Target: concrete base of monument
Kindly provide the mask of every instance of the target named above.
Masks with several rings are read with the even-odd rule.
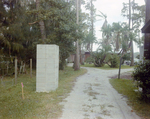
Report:
[[[48,92],[56,90],[58,88],[59,72],[59,47],[56,45],[39,44],[38,46],[37,44],[37,55],[36,62],[37,60],[36,65],[36,92]]]

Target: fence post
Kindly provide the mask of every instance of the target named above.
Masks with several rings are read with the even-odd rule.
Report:
[[[15,58],[15,84],[17,84],[17,58]]]
[[[30,78],[32,78],[32,59],[30,59]]]

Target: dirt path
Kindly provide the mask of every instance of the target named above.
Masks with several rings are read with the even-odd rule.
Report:
[[[126,98],[123,96],[117,93],[117,91],[113,88],[109,82],[109,77],[117,74],[119,70],[104,70],[93,68],[86,68],[88,71],[85,75],[78,77],[74,87],[72,91],[68,97],[60,104],[64,105],[63,113],[61,118],[59,119],[140,119],[132,110],[126,103]],[[130,69],[125,69],[121,72],[126,72],[132,70]]]

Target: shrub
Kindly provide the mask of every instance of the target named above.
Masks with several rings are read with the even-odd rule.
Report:
[[[7,58],[9,57],[5,58],[0,58],[0,75],[12,75],[14,72],[14,64],[12,60],[11,62],[11,58]]]
[[[130,54],[129,53],[125,54],[122,58],[122,65],[126,59],[128,62],[130,59]]]
[[[144,61],[144,63],[140,62],[136,65],[132,74],[133,79],[137,81],[137,85],[141,88],[142,88],[142,92],[141,94],[142,98],[146,100],[150,99],[150,60],[146,60],[148,61]]]
[[[103,67],[104,65],[104,61],[106,57],[106,53],[105,55],[103,52],[97,52],[93,54],[94,59],[94,63],[95,67]]]
[[[119,66],[119,58],[117,54],[109,54],[108,56],[107,54],[106,63],[112,68],[118,68]]]
[[[102,43],[99,47],[95,53],[93,53],[94,61],[94,65],[97,67],[103,67],[105,64],[105,60],[107,56],[108,53],[112,51],[111,46],[106,44],[107,43],[103,42]]]
[[[87,58],[85,62],[88,63],[93,63],[94,62],[94,58],[91,56]]]

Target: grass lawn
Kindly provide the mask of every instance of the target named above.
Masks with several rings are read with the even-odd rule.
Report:
[[[32,77],[31,79],[29,74],[23,74],[18,77],[18,81],[17,85],[13,86],[12,85],[12,81],[11,81],[13,77],[7,77],[3,80],[7,83],[5,83],[5,87],[1,85],[0,86],[0,119],[11,119],[9,118],[16,119],[31,119],[35,118],[42,119],[48,118],[52,119],[56,118],[60,116],[63,108],[59,103],[60,102],[65,98],[67,97],[73,86],[76,77],[85,73],[87,71],[84,69],[79,70],[81,71],[73,71],[72,67],[67,67],[64,71],[60,71],[59,74],[59,88],[55,91],[48,93],[36,93],[36,80],[35,71],[33,71],[33,79]],[[21,86],[21,82],[23,82],[24,86],[24,94],[25,98],[24,100],[22,99]]]
[[[150,103],[146,103],[140,99],[140,95],[139,92],[136,92],[133,90],[137,89],[135,85],[132,80],[122,79],[110,79],[110,82],[113,87],[120,93],[128,97],[128,102],[127,102],[139,116],[143,117],[143,119],[150,119]]]
[[[106,64],[102,67],[95,67],[94,64],[86,64],[84,65],[80,65],[83,67],[89,67],[102,69],[107,70],[120,69],[118,68],[111,68]],[[121,68],[122,69],[134,68],[133,67],[133,66],[126,65],[122,65]]]

